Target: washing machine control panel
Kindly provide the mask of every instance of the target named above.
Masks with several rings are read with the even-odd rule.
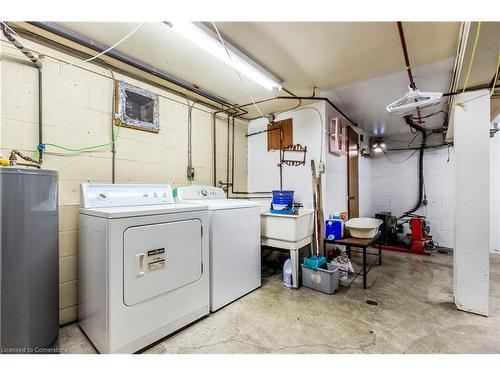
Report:
[[[189,186],[177,188],[177,195],[178,199],[183,200],[193,200],[216,199],[226,199],[226,195],[223,189],[217,187],[207,186],[196,186],[192,185],[194,186]]]
[[[146,205],[164,204],[175,203],[170,185],[164,184],[81,184],[81,197],[82,207],[88,208],[105,207],[135,206]]]

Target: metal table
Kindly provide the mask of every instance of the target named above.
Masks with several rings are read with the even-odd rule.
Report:
[[[337,240],[333,240],[323,239],[323,247],[326,255],[326,248],[327,244],[339,245],[346,246],[347,255],[351,260],[351,255],[352,247],[363,249],[357,252],[363,252],[363,268],[361,272],[354,272],[346,271],[350,274],[359,276],[363,276],[363,288],[366,289],[367,287],[367,275],[373,266],[378,260],[378,264],[382,266],[382,251],[381,232],[378,232],[373,238],[369,239],[363,239],[351,237],[347,237]],[[367,251],[367,248],[371,246],[376,243],[378,241],[378,253],[372,253]],[[367,257],[368,255],[377,257],[373,262],[368,265],[367,262]]]

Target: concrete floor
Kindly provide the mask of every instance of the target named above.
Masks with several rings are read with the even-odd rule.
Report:
[[[282,286],[279,274],[263,279],[262,287],[239,300],[147,349],[144,353],[500,353],[500,254],[492,254],[490,265],[490,317],[484,317],[456,310],[452,302],[452,255],[436,253],[430,257],[384,252],[384,265],[373,268],[368,277],[368,290],[362,290],[360,277],[342,288],[335,295],[327,295],[303,287],[298,290],[291,290]],[[61,352],[69,353],[95,353],[95,349],[75,323],[61,328],[60,335]],[[377,301],[378,305],[368,305],[367,300]]]

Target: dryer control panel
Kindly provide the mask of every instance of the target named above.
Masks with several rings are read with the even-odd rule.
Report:
[[[226,199],[226,195],[223,189],[221,188],[209,186],[204,186],[192,185],[190,186],[180,187],[176,189],[176,200],[194,200],[217,199]]]
[[[151,205],[170,204],[174,202],[171,186],[167,184],[81,184],[81,205],[85,208],[109,207],[132,206]]]

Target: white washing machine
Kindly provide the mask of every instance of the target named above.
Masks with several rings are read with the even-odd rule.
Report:
[[[261,286],[261,259],[260,236],[260,207],[259,203],[247,200],[227,199],[223,189],[207,186],[188,186],[177,188],[174,192],[176,202],[187,202],[208,205],[208,210],[210,214],[210,311],[215,311]]]
[[[79,325],[100,353],[133,353],[209,313],[209,220],[207,206],[192,204],[175,204],[170,185],[98,184],[81,184],[80,231],[80,262]]]

